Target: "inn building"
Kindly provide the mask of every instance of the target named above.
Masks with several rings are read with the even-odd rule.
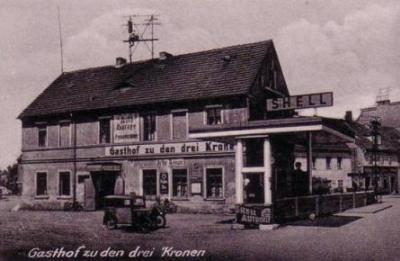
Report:
[[[306,160],[311,163],[313,146],[329,143],[344,144],[353,141],[352,133],[341,121],[316,117],[298,117],[293,109],[300,105],[325,104],[325,94],[296,98],[292,103],[273,42],[265,41],[174,56],[165,52],[160,53],[159,58],[131,63],[117,57],[117,65],[92,68],[63,73],[48,86],[18,117],[22,122],[22,156],[19,168],[20,180],[23,185],[22,196],[31,203],[50,204],[62,206],[67,201],[79,201],[87,211],[102,208],[104,196],[117,193],[122,194],[135,193],[154,200],[157,196],[171,200],[182,209],[193,209],[197,211],[222,211],[231,208],[236,204],[251,203],[271,205],[276,198],[290,195],[293,185],[294,147],[299,144],[306,148]],[[286,101],[285,108],[279,110],[279,99]],[[269,98],[275,108],[267,110]],[[307,167],[308,173],[312,174],[312,167]]]

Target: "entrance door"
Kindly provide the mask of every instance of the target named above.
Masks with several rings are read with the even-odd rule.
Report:
[[[245,195],[244,202],[252,204],[253,203],[264,203],[264,185],[263,178],[264,174],[262,173],[252,173],[250,174],[245,174],[244,177],[244,189]]]
[[[84,209],[87,210],[95,210],[96,206],[95,195],[95,187],[94,187],[92,179],[88,178],[84,180]]]
[[[95,190],[95,201],[96,209],[100,209],[103,208],[104,204],[104,197],[108,195],[113,195],[114,193],[115,184],[116,180],[116,176],[117,176],[115,172],[105,171],[101,171],[103,172],[92,172],[91,175],[92,177]]]

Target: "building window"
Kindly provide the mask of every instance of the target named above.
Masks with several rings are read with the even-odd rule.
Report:
[[[185,169],[173,169],[172,172],[173,193],[173,196],[176,197],[187,197],[187,170]]]
[[[337,160],[337,169],[342,169],[342,157],[338,157]]]
[[[343,180],[338,180],[338,188],[342,189],[343,187]]]
[[[63,122],[59,124],[59,146],[62,147],[70,146],[71,145],[70,142],[71,138],[70,137],[70,123],[68,122]]]
[[[312,169],[314,169],[315,171],[316,167],[316,157],[312,157]]]
[[[62,196],[69,196],[71,195],[70,184],[71,186],[70,177],[70,172],[66,172],[68,171],[64,172],[60,172],[59,175],[59,195]]]
[[[393,158],[390,154],[388,157],[388,162],[389,160],[388,164],[391,165],[392,165],[393,159]]]
[[[47,195],[47,173],[45,172],[38,172],[36,175],[36,195],[39,196],[43,196]]]
[[[41,147],[46,147],[47,145],[47,126],[43,125],[38,127],[38,146]]]
[[[111,128],[110,126],[111,122],[110,119],[100,119],[99,122],[99,143],[101,144],[105,144],[110,143],[111,132]]]
[[[222,198],[223,196],[223,169],[221,168],[207,168],[206,171],[206,197],[209,198]]]
[[[143,170],[143,195],[148,196],[153,196],[157,195],[157,170],[153,169],[149,170]]]
[[[331,157],[326,157],[326,169],[331,169]]]
[[[222,107],[220,106],[216,107],[210,107],[206,108],[206,121],[207,125],[217,125],[222,123]]]
[[[151,114],[147,114],[143,116],[143,127],[144,137],[143,135],[144,141],[151,141],[155,140],[156,130],[156,115],[152,113]]]

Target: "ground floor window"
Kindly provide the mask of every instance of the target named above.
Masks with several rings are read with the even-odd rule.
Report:
[[[157,170],[155,169],[150,169],[146,170],[143,170],[143,195],[150,196],[155,196],[157,193]]]
[[[45,172],[38,172],[36,178],[36,195],[39,196],[47,195],[47,173]]]
[[[221,168],[207,168],[206,171],[206,197],[209,198],[222,198],[223,196],[223,169]]]
[[[70,187],[70,172],[64,171],[66,172],[60,172],[59,175],[59,195],[62,196],[70,196],[71,192]]]
[[[187,177],[187,170],[185,169],[173,169],[172,172],[173,193],[173,196],[176,197],[186,197],[187,195],[187,182],[188,184]]]

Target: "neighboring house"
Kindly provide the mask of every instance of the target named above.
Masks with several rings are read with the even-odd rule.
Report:
[[[399,129],[400,129],[400,117],[399,113],[400,109],[400,102],[392,102],[388,99],[384,99],[376,102],[376,106],[361,109],[361,113],[356,121],[360,123],[365,125],[369,125],[370,121],[376,118],[381,122],[383,126],[393,127]]]
[[[322,178],[330,181],[331,192],[346,192],[352,190],[352,181],[348,174],[352,172],[353,166],[353,159],[352,150],[345,144],[334,144],[319,144],[313,146],[312,159],[312,176]],[[307,165],[307,160],[304,147],[300,147],[296,149],[296,162],[300,162],[304,166],[303,171]]]
[[[368,125],[361,124],[353,121],[349,121],[349,124],[356,134],[356,142],[353,148],[356,154],[355,160],[354,169],[350,175],[360,189],[374,189],[374,179],[378,178],[378,186],[386,193],[399,192],[399,181],[398,183],[400,172],[399,156],[400,146],[400,132],[393,127],[383,126],[379,128],[378,147],[377,153],[376,172],[375,167],[373,147],[373,136],[371,135],[371,131]]]

